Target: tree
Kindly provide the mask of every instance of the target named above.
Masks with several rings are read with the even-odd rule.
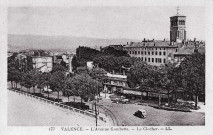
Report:
[[[27,72],[26,72],[24,76],[25,78],[23,80],[24,83],[23,84],[24,88],[25,86],[29,91],[30,93],[30,88],[33,87],[33,82],[32,84],[33,77],[30,71],[29,71]]]
[[[48,86],[50,75],[50,73],[39,73],[38,78],[38,84],[37,88],[41,89],[40,90],[40,94],[41,92],[41,90],[44,89],[45,86],[47,86],[48,88],[49,84]],[[49,95],[49,91],[48,94]],[[47,97],[49,98],[49,96]]]
[[[96,80],[91,78],[88,74],[83,73],[81,74],[77,74],[69,80],[70,84],[73,84],[68,86],[71,86],[71,89],[75,89],[74,92],[76,96],[80,96],[81,99],[81,103],[83,98],[89,98],[93,97],[93,96],[98,94],[98,91],[97,90],[101,88],[101,84],[100,82]]]
[[[100,97],[100,93],[103,89],[103,80],[106,76],[107,73],[104,69],[100,68],[93,68],[93,69],[89,71],[89,75],[94,79],[100,82],[101,86],[101,89],[98,88],[98,93]]]
[[[70,78],[67,78],[65,82],[66,86],[65,90],[65,94],[68,98],[68,103],[69,101],[69,97],[73,95],[74,97],[74,103],[75,101],[75,97],[77,94],[77,90],[75,88],[74,80],[75,81],[72,77],[68,77]]]
[[[86,66],[84,67],[77,67],[76,73],[79,74],[83,73],[88,74],[88,72],[89,72],[87,67]]]
[[[41,77],[40,80],[40,86],[43,88],[46,86],[47,88],[48,98],[49,100],[49,90],[48,89],[50,85],[50,79],[52,75],[49,73],[44,73],[39,77]],[[43,86],[44,87],[42,87],[42,86]]]
[[[129,57],[129,53],[128,55],[127,51],[115,49],[114,47],[108,46],[110,47],[105,47],[107,48],[103,50],[103,54],[106,55],[112,55],[117,57],[124,56]]]
[[[135,87],[141,83],[141,80],[148,79],[150,78],[151,70],[151,69],[150,65],[149,65],[142,61],[137,61],[139,62],[134,62],[134,63],[131,67],[128,75],[126,76],[128,76],[127,80],[128,84],[129,82],[133,83],[129,86],[133,85],[131,86],[134,87]]]
[[[66,76],[65,72],[61,71],[57,71],[53,73],[50,78],[50,85],[54,92],[55,90],[58,94],[58,102],[59,100],[59,93],[61,90],[62,92],[65,87],[65,82]]]
[[[11,83],[12,88],[15,87],[17,87],[17,84],[20,80],[20,75],[19,64],[17,58],[17,53],[15,53],[10,57],[8,59],[8,81],[12,82]],[[12,86],[14,85],[13,82],[15,82],[16,86]]]
[[[41,73],[42,72],[40,72],[37,70],[33,70],[29,71],[29,72],[31,76],[31,83],[33,88],[34,94],[35,92],[35,87],[38,85],[39,81],[39,77]]]
[[[57,64],[53,66],[51,73],[53,74],[55,72],[60,71],[64,72],[68,70],[63,66],[59,64]]]
[[[204,93],[205,95],[205,54],[201,54],[198,52],[197,52],[185,58],[181,64],[180,63],[180,68],[182,76],[186,83],[186,85],[185,85],[187,90],[192,91],[195,95],[196,96],[195,101],[195,109],[197,109],[198,97],[201,93]]]

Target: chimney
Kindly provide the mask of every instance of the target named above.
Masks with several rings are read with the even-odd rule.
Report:
[[[147,40],[144,38],[143,42],[145,42]]]
[[[164,41],[165,43],[165,39],[164,37]]]
[[[128,46],[128,41],[127,44]]]
[[[196,40],[196,38],[194,38],[194,43]]]
[[[153,41],[154,43],[154,39],[153,37]]]

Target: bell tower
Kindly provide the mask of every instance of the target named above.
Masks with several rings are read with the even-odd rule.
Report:
[[[186,25],[185,26],[186,20],[186,16],[180,15],[179,12],[179,7],[177,7],[177,14],[174,16],[170,17],[170,42],[182,42],[184,40],[185,42],[186,38],[186,29],[185,31]]]

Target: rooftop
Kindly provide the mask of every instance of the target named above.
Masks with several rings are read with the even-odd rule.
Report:
[[[137,47],[147,47],[145,48],[154,47],[156,48],[161,47],[172,48],[176,48],[183,43],[180,43],[174,42],[173,46],[170,41],[162,40],[146,40],[145,42],[145,40],[141,42],[130,42],[130,44],[128,44],[124,47],[126,48]]]
[[[119,75],[115,74],[107,73],[107,77],[116,78],[127,79],[127,76],[125,75]]]
[[[200,41],[202,42],[196,41],[188,41],[190,42],[186,42],[185,45],[182,46],[176,54],[173,55],[188,55],[194,53],[195,46],[197,46],[198,52],[203,53],[205,53],[205,42]]]

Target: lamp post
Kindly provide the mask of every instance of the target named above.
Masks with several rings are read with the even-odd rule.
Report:
[[[96,125],[97,127],[97,104],[96,106],[97,102],[96,104],[97,100],[97,96],[95,96],[95,113]]]

